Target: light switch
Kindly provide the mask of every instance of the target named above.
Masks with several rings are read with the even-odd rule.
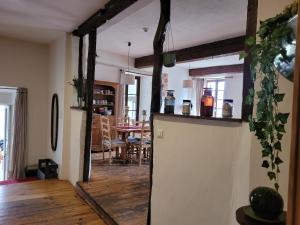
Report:
[[[157,132],[157,138],[163,138],[164,134],[164,131],[162,129],[158,129]]]

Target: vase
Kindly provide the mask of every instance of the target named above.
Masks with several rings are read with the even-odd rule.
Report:
[[[257,187],[251,192],[249,197],[250,203],[252,209],[258,217],[260,217],[264,219],[270,219],[268,220],[276,219],[281,215],[283,211],[284,203],[283,199],[279,193],[275,190],[271,188],[267,187]]]

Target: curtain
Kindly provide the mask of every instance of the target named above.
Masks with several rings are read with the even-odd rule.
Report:
[[[119,89],[118,100],[119,98],[118,104],[119,102],[118,106],[117,117],[120,118],[125,116],[124,110],[125,102],[125,90],[126,86],[125,81],[125,75],[123,70],[121,70],[120,77],[119,85]]]
[[[201,115],[200,114],[201,103],[200,100],[203,93],[204,83],[204,79],[195,79],[196,86],[195,90],[196,98],[196,111],[197,115]]]
[[[18,88],[17,91],[15,100],[14,111],[13,128],[12,153],[12,164],[11,179],[19,179],[25,177],[26,155],[26,145],[27,123],[27,89],[23,88]]]

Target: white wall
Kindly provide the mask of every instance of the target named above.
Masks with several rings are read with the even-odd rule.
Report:
[[[0,77],[0,86],[4,86],[23,87],[28,89],[28,123],[27,164],[37,164],[39,158],[45,158],[47,147],[47,140],[48,118],[49,114],[48,109],[48,47],[44,45],[2,37],[0,37],[0,66],[1,70]]]
[[[229,222],[234,220],[234,212],[237,207],[247,204],[249,189],[249,162],[250,148],[243,145],[250,142],[250,136],[247,125],[240,123],[235,123],[216,121],[208,121],[196,119],[178,119],[162,116],[156,116],[154,123],[154,164],[152,198],[152,225],[163,225],[202,224],[208,225],[223,224],[233,224]],[[162,129],[164,132],[164,138],[156,138],[157,129]]]
[[[51,113],[51,107],[52,95],[56,93],[58,95],[59,109],[58,135],[57,148],[54,152],[51,147],[50,131],[51,123],[51,117],[49,114],[48,123],[48,127],[47,131],[48,133],[47,138],[48,142],[47,147],[47,157],[53,159],[59,166],[59,177],[61,177],[62,151],[63,153],[63,142],[64,134],[63,136],[64,120],[64,100],[65,72],[66,50],[66,36],[63,36],[50,44],[49,49],[49,86],[48,91],[49,89],[48,102],[48,112]]]
[[[85,136],[86,116],[85,112],[78,110],[72,110],[71,113],[71,119],[70,148],[71,149],[70,154],[69,160],[70,162],[70,170],[69,179],[71,183],[75,186],[77,181],[82,181],[83,175],[83,167]]]
[[[163,67],[163,69],[162,73],[167,73],[168,75],[168,89],[171,90],[175,90],[175,99],[176,97],[175,106],[175,114],[182,114],[182,107],[183,99],[190,99],[188,90],[183,88],[182,86],[183,80],[188,79],[189,79],[188,70],[188,69],[178,66],[176,66],[171,68]],[[140,110],[140,115],[141,117],[142,110],[145,109],[147,110],[147,115],[151,114],[150,113],[151,98],[152,82],[152,77],[150,76],[142,76],[141,81],[141,87]],[[154,71],[153,70],[152,66],[151,68],[146,68],[142,70],[149,72],[150,72]],[[162,113],[164,110],[164,98],[163,100],[161,110]],[[195,104],[194,101],[193,104]]]
[[[234,104],[233,113],[233,117],[236,118],[241,118],[242,113],[242,109],[243,93],[242,94],[243,88],[243,74],[228,74],[228,76],[232,76],[232,78],[225,78],[225,84],[224,99],[233,99],[233,106]]]
[[[248,196],[250,191],[257,186],[268,186],[273,187],[266,174],[266,170],[262,167],[261,148],[255,136],[249,132],[248,123],[243,123],[235,127],[219,122],[206,122],[199,120],[186,120],[172,119],[173,121],[157,116],[154,122],[154,162],[152,204],[152,224],[159,225],[204,224],[208,225],[223,224],[237,225],[235,218],[235,211],[238,207],[248,204]],[[289,167],[289,159],[291,132],[291,115],[286,128],[286,133],[282,141],[283,151],[281,155],[285,163],[281,165],[281,170],[279,182],[280,186],[280,191],[285,201],[285,209],[287,202]],[[262,20],[273,16],[284,8],[292,0],[259,0],[258,20]],[[280,76],[279,83],[280,91],[286,94],[284,101],[278,106],[282,112],[292,112],[292,100],[293,84]],[[158,139],[155,134],[159,128],[164,131],[164,139]]]
[[[95,80],[105,81],[119,83],[120,81],[120,68],[127,68],[128,66],[128,58],[125,56],[114,54],[109,52],[101,51],[103,50],[99,50],[97,51],[98,57],[96,58],[96,62],[101,62],[96,64],[95,73]],[[131,68],[134,64],[134,61],[131,57],[129,61]],[[105,65],[99,63],[106,63],[104,64],[114,65],[118,67],[109,66]]]

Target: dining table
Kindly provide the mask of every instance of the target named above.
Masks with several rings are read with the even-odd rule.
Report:
[[[126,153],[129,148],[129,143],[128,138],[132,132],[133,133],[136,134],[141,133],[143,128],[142,125],[119,125],[111,127],[111,129],[116,131],[117,137],[119,137],[126,142],[126,149],[122,149],[121,153],[121,157],[124,161],[126,158]],[[144,126],[144,132],[150,132],[150,126],[146,126],[145,128]],[[139,124],[141,123],[136,123]]]

